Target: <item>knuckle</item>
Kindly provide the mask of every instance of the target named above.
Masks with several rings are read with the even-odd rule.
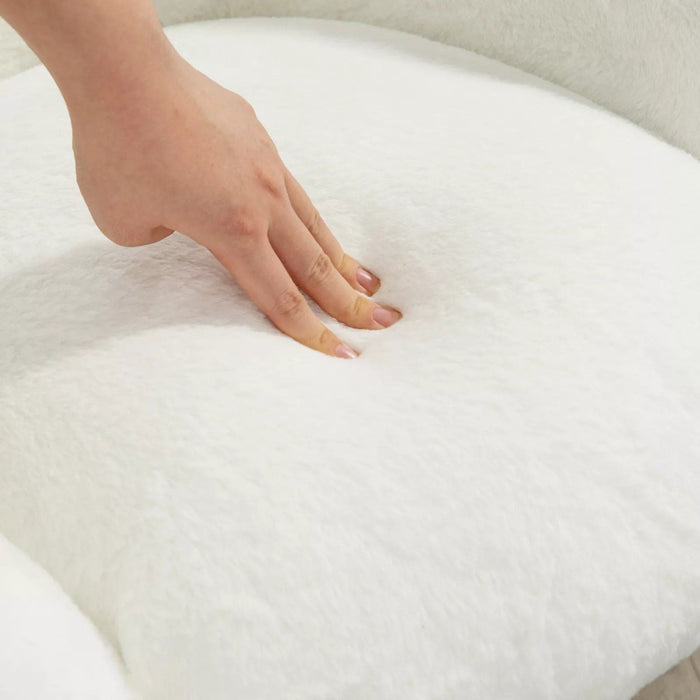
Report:
[[[330,347],[336,344],[335,335],[328,328],[324,327],[321,332],[318,338],[317,343],[318,347],[325,348]]]
[[[340,250],[337,256],[338,258],[338,262],[335,266],[342,272],[349,268],[350,259],[344,251]]]
[[[255,117],[256,115],[255,111],[251,103],[239,94],[231,91],[227,91],[227,94],[231,102],[231,104],[236,106],[241,111],[249,116]]]
[[[254,167],[255,178],[258,185],[275,199],[282,199],[286,191],[283,178],[273,167],[257,164]]]
[[[285,290],[276,298],[273,311],[285,318],[290,319],[298,319],[303,315],[305,302],[301,293],[297,290]]]
[[[262,238],[266,233],[267,226],[263,217],[249,210],[239,207],[234,207],[229,209],[225,215],[224,229],[228,231],[235,236],[238,241],[245,244],[256,242]]]
[[[313,206],[308,217],[308,222],[307,226],[312,234],[316,234],[319,230],[321,225],[321,217],[319,211]]]
[[[366,309],[367,301],[364,297],[356,293],[346,315],[355,321],[361,319],[364,315]]]
[[[252,117],[256,117],[256,113],[254,108],[252,104],[245,99],[241,97],[241,105],[245,112]]]
[[[309,271],[308,276],[310,280],[316,283],[323,283],[327,281],[332,273],[333,267],[332,263],[328,255],[322,250],[315,259]]]

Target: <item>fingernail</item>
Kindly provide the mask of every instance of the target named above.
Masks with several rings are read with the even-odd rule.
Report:
[[[402,318],[402,314],[398,310],[387,307],[378,306],[373,310],[372,316],[375,321],[384,327],[387,327],[391,325]]]
[[[367,270],[359,266],[356,272],[356,277],[359,284],[369,291],[375,292],[380,284],[380,280],[374,275]]]
[[[358,357],[358,353],[356,352],[346,345],[341,342],[335,349],[336,356],[348,359],[354,359]]]

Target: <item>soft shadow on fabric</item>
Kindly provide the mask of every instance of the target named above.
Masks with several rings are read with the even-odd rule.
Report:
[[[176,233],[159,243],[137,248],[123,248],[105,241],[78,245],[70,251],[36,265],[23,268],[0,280],[0,325],[3,337],[0,347],[0,381],[35,369],[48,362],[66,357],[90,345],[160,327],[176,325],[246,325],[257,332],[280,333],[257,308],[210,252],[182,235]]]

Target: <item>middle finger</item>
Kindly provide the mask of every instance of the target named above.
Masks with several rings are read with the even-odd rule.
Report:
[[[320,307],[330,315],[350,327],[368,329],[380,329],[390,326],[402,317],[402,313],[391,307],[380,305],[354,290],[334,265],[326,253],[291,207],[287,207],[270,229],[268,236],[273,248],[289,272],[295,283],[317,302]]]

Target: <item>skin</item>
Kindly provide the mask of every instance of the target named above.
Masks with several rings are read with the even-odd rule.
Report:
[[[0,0],[0,14],[20,33],[50,71],[62,93],[71,118],[77,182],[96,225],[111,241],[124,246],[139,246],[154,243],[177,231],[206,247],[224,265],[243,290],[278,329],[308,347],[330,355],[349,358],[358,356],[315,316],[301,291],[307,294],[332,317],[353,328],[383,329],[403,317],[399,311],[367,298],[376,292],[381,282],[344,251],[297,180],[285,166],[273,142],[245,98],[220,86],[185,61],[167,40],[149,0]]]

